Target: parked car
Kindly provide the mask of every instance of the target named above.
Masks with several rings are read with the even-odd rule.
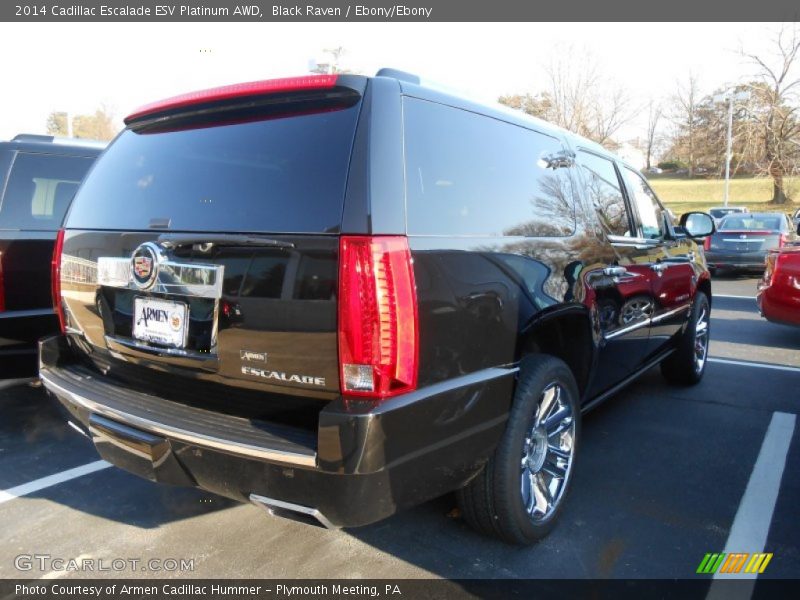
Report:
[[[787,247],[776,251],[772,251],[767,255],[766,264],[763,276],[758,285],[757,301],[761,314],[769,321],[791,325],[800,326],[800,247]]]
[[[0,378],[20,378],[36,375],[36,343],[41,337],[59,332],[58,318],[53,308],[51,289],[51,263],[56,236],[76,189],[105,144],[35,135],[22,134],[7,142],[0,142]]]
[[[706,238],[704,245],[707,264],[712,271],[763,272],[766,255],[771,250],[795,243],[799,236],[784,213],[749,213],[730,215],[724,218],[716,233]]]
[[[382,69],[376,77],[328,75],[250,83],[199,92],[150,104],[126,118],[127,128],[108,149],[81,188],[58,242],[54,283],[65,332],[40,344],[41,380],[108,461],[154,481],[193,486],[263,507],[273,514],[334,527],[359,527],[455,489],[465,518],[479,530],[514,543],[530,543],[550,531],[563,507],[581,439],[580,416],[657,363],[669,381],[692,385],[703,377],[709,338],[710,277],[693,238],[713,232],[712,217],[693,212],[690,229],[674,225],[641,174],[597,144],[525,115],[477,104],[424,86],[412,75]]]
[[[744,213],[748,213],[749,209],[746,207],[736,206],[738,207],[714,207],[709,210],[709,214],[714,218],[716,226],[718,227],[724,217],[730,214]]]

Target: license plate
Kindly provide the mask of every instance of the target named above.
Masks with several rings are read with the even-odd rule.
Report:
[[[181,348],[185,346],[188,332],[188,309],[185,303],[153,298],[136,297],[134,301],[133,334],[134,338],[145,341],[172,347]]]

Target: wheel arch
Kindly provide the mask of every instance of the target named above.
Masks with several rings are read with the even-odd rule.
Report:
[[[578,385],[580,396],[584,397],[589,386],[597,352],[595,329],[589,310],[584,305],[569,305],[556,307],[542,312],[526,327],[520,337],[517,355],[518,360],[531,353],[540,353],[554,356],[564,361],[572,372]]]
[[[697,286],[697,290],[704,293],[708,299],[710,308],[712,304],[712,291],[710,278],[704,277],[698,282]]]

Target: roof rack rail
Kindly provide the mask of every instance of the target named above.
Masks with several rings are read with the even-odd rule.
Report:
[[[377,71],[376,76],[379,77],[389,77],[417,85],[421,84],[421,78],[418,76],[401,70],[390,68],[382,68]]]
[[[50,143],[50,144],[102,149],[108,145],[108,142],[96,140],[80,138],[73,138],[58,136],[35,134],[17,134],[11,141],[26,143]]]
[[[14,137],[12,141],[29,142],[53,142],[55,138],[51,135],[29,134],[19,134]]]

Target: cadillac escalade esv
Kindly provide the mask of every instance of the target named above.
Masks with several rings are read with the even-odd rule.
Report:
[[[581,442],[580,415],[659,362],[668,380],[691,385],[704,376],[712,289],[702,253],[691,238],[713,233],[713,220],[703,213],[690,213],[676,226],[640,173],[596,144],[514,111],[487,107],[439,91],[402,72],[382,69],[375,77],[325,75],[255,82],[192,93],[145,106],[126,119],[127,127],[106,151],[79,190],[56,247],[53,279],[64,332],[40,343],[40,379],[107,460],[151,480],[200,488],[265,507],[270,513],[333,527],[362,526],[444,493],[456,490],[465,518],[478,529],[513,543],[529,543],[548,533],[563,506]]]

